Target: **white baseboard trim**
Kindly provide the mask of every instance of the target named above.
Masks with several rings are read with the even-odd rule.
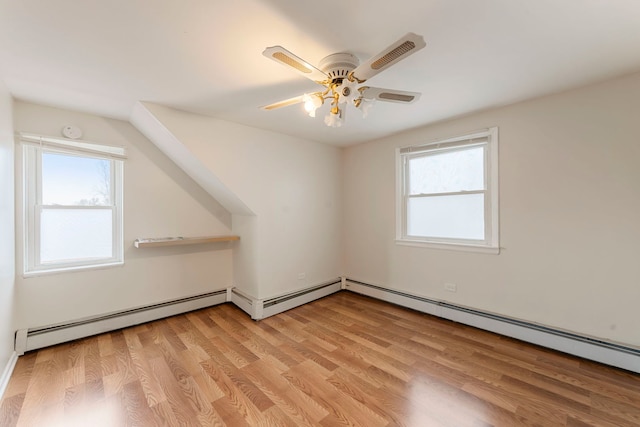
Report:
[[[18,359],[18,355],[16,351],[12,352],[2,373],[2,376],[0,376],[0,400],[2,400],[12,374]]]
[[[258,299],[247,294],[235,288],[231,291],[232,295],[231,301],[250,316],[253,320],[258,320],[272,316],[340,291],[342,288],[342,278],[336,278],[335,280],[327,282],[307,288],[275,297],[264,299]]]
[[[196,295],[151,305],[87,318],[65,323],[17,331],[15,347],[18,355],[22,355],[25,351],[29,351],[102,333],[140,324],[159,319],[227,302],[228,289],[223,289],[204,294]]]
[[[431,300],[423,297],[346,278],[346,289],[361,294],[443,318],[531,343],[634,372],[640,373],[640,348],[593,338],[537,324],[532,323],[435,300]]]

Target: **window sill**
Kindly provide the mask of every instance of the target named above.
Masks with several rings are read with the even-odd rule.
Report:
[[[468,244],[453,243],[433,242],[405,239],[396,239],[396,244],[398,245],[418,247],[447,250],[469,252],[481,253],[498,255],[500,252],[500,247],[492,247]]]
[[[23,273],[22,277],[26,279],[28,278],[42,276],[58,274],[71,273],[84,271],[91,270],[95,270],[106,269],[123,266],[125,261],[119,261],[115,262],[95,265],[91,265],[68,267],[55,268],[39,270],[29,271]]]

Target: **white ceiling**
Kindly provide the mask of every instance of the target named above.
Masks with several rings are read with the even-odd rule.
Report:
[[[0,0],[0,75],[13,95],[19,99],[127,120],[136,101],[147,101],[343,147],[433,122],[640,71],[640,0],[326,0],[314,2],[295,0]],[[260,54],[266,46],[281,45],[314,65],[327,54],[344,51],[356,54],[362,62],[410,31],[423,35],[428,46],[368,81],[373,86],[422,92],[419,102],[409,105],[378,102],[365,120],[357,110],[349,110],[343,128],[327,128],[323,123],[323,113],[314,119],[307,117],[299,105],[268,112],[257,107],[314,90],[319,86]]]

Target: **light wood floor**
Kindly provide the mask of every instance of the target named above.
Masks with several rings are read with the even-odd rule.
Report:
[[[100,426],[303,426],[307,425],[416,426],[640,426],[640,376],[436,318],[348,292],[341,292],[282,314],[255,323],[236,307],[227,304],[33,352],[20,358],[0,406],[0,425],[49,427]]]

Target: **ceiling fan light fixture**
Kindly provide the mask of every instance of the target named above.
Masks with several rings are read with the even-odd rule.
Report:
[[[316,111],[319,107],[323,105],[324,101],[323,97],[316,93],[312,94],[305,94],[303,98],[305,112],[306,111],[310,117],[315,117]]]
[[[371,109],[375,103],[375,99],[369,99],[361,98],[359,105],[357,106],[361,111],[363,115],[363,119],[367,117]]]
[[[332,108],[330,112],[325,117],[324,121],[327,126],[336,128],[341,127],[344,121],[343,110],[336,108]]]

